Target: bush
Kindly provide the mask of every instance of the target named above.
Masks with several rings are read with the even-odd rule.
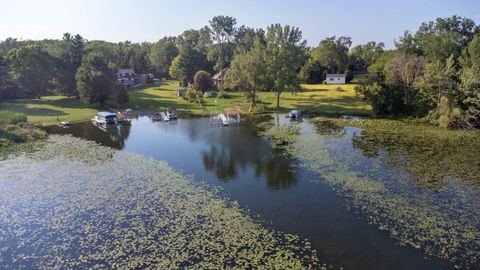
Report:
[[[353,72],[349,70],[348,69],[345,73],[346,78],[345,79],[346,83],[350,83],[353,80],[354,76]]]
[[[16,124],[20,122],[26,122],[27,120],[27,115],[23,113],[14,112],[8,111],[0,111],[0,124],[7,125],[12,124]]]
[[[186,88],[188,89],[184,92],[183,97],[186,100],[193,102],[197,101],[198,97],[198,94],[196,90],[192,88]]]
[[[205,71],[201,70],[195,73],[194,79],[193,88],[198,91],[200,91],[203,93],[214,89],[214,84],[210,73],[209,73]]]
[[[14,144],[11,140],[4,138],[0,138],[0,149],[10,146],[12,146]]]

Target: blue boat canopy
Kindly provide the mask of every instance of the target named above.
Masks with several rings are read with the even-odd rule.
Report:
[[[116,118],[117,116],[116,114],[108,112],[98,112],[97,114],[98,116],[108,120]]]

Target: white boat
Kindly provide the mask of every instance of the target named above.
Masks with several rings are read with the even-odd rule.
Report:
[[[288,117],[290,117],[292,119],[298,119],[301,115],[301,113],[299,109],[294,109],[290,111]]]
[[[98,112],[91,120],[93,124],[98,125],[103,125],[116,124],[117,122],[117,115],[113,113],[107,112]]]

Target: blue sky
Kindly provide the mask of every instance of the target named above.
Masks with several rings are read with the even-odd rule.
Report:
[[[226,15],[236,17],[238,24],[264,28],[273,23],[289,24],[299,27],[303,32],[303,37],[308,40],[309,45],[317,45],[320,40],[333,35],[344,35],[352,37],[354,44],[361,44],[371,40],[384,42],[387,48],[393,48],[393,40],[402,34],[404,30],[415,31],[421,22],[433,20],[438,17],[447,17],[455,15],[471,18],[479,25],[480,19],[480,0],[413,0],[391,1],[368,0],[360,1],[346,0],[338,1],[292,0],[288,1],[280,0],[243,0],[239,1],[231,0],[218,1],[202,0],[114,0],[0,0],[0,40],[10,37],[26,39],[61,38],[63,32],[78,33],[90,40],[99,39],[111,41],[155,41],[166,35],[177,35],[187,29],[197,29],[205,25],[214,15]]]

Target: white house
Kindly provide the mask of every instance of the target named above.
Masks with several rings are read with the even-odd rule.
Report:
[[[346,75],[344,74],[327,74],[326,77],[326,83],[329,84],[345,84],[346,82]]]

